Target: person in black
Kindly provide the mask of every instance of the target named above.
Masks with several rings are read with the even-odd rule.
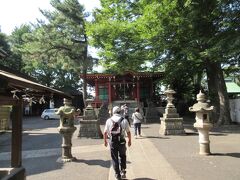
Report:
[[[116,105],[113,109],[113,116],[109,118],[106,122],[106,124],[104,130],[104,144],[107,148],[108,144],[108,140],[107,142],[108,136],[110,140],[109,143],[111,154],[112,162],[115,173],[116,179],[120,180],[121,178],[125,178],[126,176],[126,145],[125,134],[127,134],[128,138],[128,145],[130,148],[131,144],[131,136],[129,124],[127,120],[120,115],[121,111],[121,109],[117,106]],[[116,138],[116,134],[118,133],[117,129],[115,132],[115,128],[117,122],[121,130],[119,130],[120,134],[119,138]],[[113,130],[114,128],[114,132],[113,134]]]

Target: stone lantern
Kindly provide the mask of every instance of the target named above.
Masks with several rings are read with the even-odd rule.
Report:
[[[72,156],[71,150],[72,146],[72,138],[73,134],[77,128],[74,125],[74,121],[75,115],[79,113],[80,110],[76,111],[74,107],[72,105],[72,101],[64,98],[64,106],[61,106],[56,113],[56,114],[60,115],[60,124],[58,128],[57,128],[59,132],[62,136],[62,146],[61,144],[62,150],[62,162],[69,162],[75,160],[76,158]]]
[[[189,107],[189,111],[194,112],[196,112],[196,118],[195,116],[196,122],[194,123],[194,127],[197,128],[197,129],[199,133],[199,139],[200,149],[199,154],[202,155],[209,155],[210,153],[210,147],[209,134],[209,130],[214,126],[210,123],[209,119],[209,115],[210,113],[214,108],[214,107],[209,105],[206,101],[206,97],[205,94],[200,91],[198,95],[197,94],[197,99],[198,103],[195,104],[191,107]]]
[[[167,98],[167,105],[165,111],[162,118],[160,118],[161,122],[159,133],[162,135],[185,135],[185,133],[183,125],[183,118],[179,117],[179,115],[177,112],[177,110],[172,102],[174,99],[173,95],[176,93],[176,92],[168,87],[168,88],[164,93],[166,94]]]
[[[103,138],[103,135],[100,128],[100,124],[97,118],[97,116],[94,109],[91,104],[92,102],[92,100],[90,99],[86,100],[86,101],[88,104],[86,108],[84,109],[83,116],[79,121],[80,125],[78,136],[79,138],[83,137],[92,138]]]

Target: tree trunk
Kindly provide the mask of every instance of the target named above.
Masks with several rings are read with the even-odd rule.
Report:
[[[86,45],[85,44],[83,55],[84,55],[83,74],[83,95],[84,107],[88,106],[87,105],[86,103],[87,95],[87,84],[86,80],[87,70],[89,65],[88,58],[87,53],[88,55],[88,47],[87,43],[88,43],[86,34],[84,34]]]
[[[231,123],[230,111],[229,104],[229,100],[228,96],[225,82],[222,69],[221,68],[221,64],[218,62],[213,62],[207,61],[207,68],[206,66],[208,81],[209,95],[210,95],[212,102],[212,103],[215,107],[215,110],[213,118],[213,122],[218,124],[216,125],[229,124]]]
[[[85,69],[83,69],[83,95],[84,107],[86,107],[87,92],[87,85],[86,80],[87,70]]]

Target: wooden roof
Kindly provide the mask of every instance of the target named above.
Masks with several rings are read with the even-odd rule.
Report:
[[[4,96],[6,97],[13,96],[13,91],[16,91],[19,96],[26,95],[33,97],[49,96],[49,97],[55,95],[62,97],[69,98],[71,98],[71,96],[61,91],[48,87],[33,81],[34,80],[28,79],[27,79],[24,77],[20,77],[19,73],[18,75],[11,72],[5,71],[0,69],[0,82],[1,86],[0,88],[0,92],[1,100]]]
[[[134,77],[163,77],[164,72],[132,72],[128,71],[122,74],[118,74],[102,73],[98,73],[88,74],[86,75],[87,79],[104,78],[113,78],[117,76],[121,76],[132,75]],[[81,74],[80,76],[82,79],[83,75],[83,74]]]
[[[164,73],[165,72],[137,72],[127,71],[122,74],[117,74],[103,73],[99,73],[87,74],[86,77],[87,83],[91,85],[94,85],[94,80],[97,79],[103,79],[101,80],[108,79],[122,79],[123,77],[134,78],[132,79],[139,78],[148,78],[159,79],[163,77]],[[85,76],[82,74],[80,74],[80,77],[82,78]]]

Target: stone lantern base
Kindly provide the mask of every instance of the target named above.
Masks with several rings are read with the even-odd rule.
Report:
[[[78,137],[96,138],[103,138],[103,135],[101,131],[99,121],[97,120],[82,120],[78,121],[80,122],[80,127]]]
[[[76,160],[76,158],[72,156],[71,147],[72,149],[72,138],[73,134],[76,129],[76,127],[59,127],[57,128],[59,132],[62,136],[62,140],[63,139],[61,147],[62,147],[62,156],[60,160],[58,161],[63,162],[70,162]]]
[[[165,119],[161,118],[161,124],[159,133],[162,135],[185,135],[185,133],[182,122],[184,120],[181,118],[171,118]]]
[[[211,154],[210,149],[209,131],[213,126],[211,123],[204,123],[200,124],[198,123],[194,123],[194,127],[197,128],[197,129],[199,133],[199,143],[200,147],[199,152],[200,155],[209,155]]]
[[[180,118],[177,112],[176,108],[170,107],[172,108],[167,108],[165,109],[165,113],[161,119],[160,117],[161,123],[159,133],[162,135],[185,135],[185,133],[183,125],[183,118]]]

